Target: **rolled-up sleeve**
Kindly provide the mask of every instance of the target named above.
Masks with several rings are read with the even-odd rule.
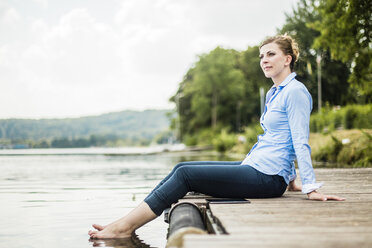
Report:
[[[297,159],[300,175],[302,183],[302,192],[306,194],[315,190],[321,187],[324,183],[316,183],[316,181],[311,159],[311,149],[308,143],[309,135],[309,127],[310,115],[312,108],[312,100],[310,95],[305,87],[296,87],[287,93],[289,94],[286,99],[286,106],[288,119],[291,135],[293,145]]]

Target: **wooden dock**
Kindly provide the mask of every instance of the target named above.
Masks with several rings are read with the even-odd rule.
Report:
[[[227,247],[330,247],[338,248],[347,247],[372,247],[372,168],[362,168],[358,169],[316,169],[315,171],[318,182],[325,182],[320,191],[325,194],[333,194],[347,198],[344,202],[328,201],[310,201],[302,192],[286,192],[281,198],[261,199],[249,199],[251,204],[210,204],[210,209],[214,217],[218,218],[228,234],[218,235],[184,235],[184,248],[214,247],[212,248]],[[184,200],[203,204],[204,199],[190,197]],[[297,184],[301,182],[298,178]]]

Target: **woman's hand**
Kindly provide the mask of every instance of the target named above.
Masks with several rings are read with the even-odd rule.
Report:
[[[343,201],[347,199],[339,197],[338,196],[330,195],[323,195],[322,193],[315,191],[313,191],[307,194],[309,199],[311,200],[326,201],[328,200]]]
[[[289,191],[302,191],[302,186],[298,185],[296,185],[294,180],[290,182],[287,189]]]

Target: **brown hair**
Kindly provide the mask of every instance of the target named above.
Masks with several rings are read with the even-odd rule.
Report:
[[[297,42],[290,36],[286,34],[282,35],[279,35],[271,37],[266,38],[261,44],[259,48],[260,48],[265,45],[271,43],[276,43],[285,55],[290,55],[292,58],[292,62],[291,60],[290,67],[291,71],[293,71],[294,65],[297,60],[298,60],[299,54],[299,50]]]

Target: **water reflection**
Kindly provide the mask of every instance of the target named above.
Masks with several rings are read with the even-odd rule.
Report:
[[[8,228],[0,228],[0,247],[92,247],[92,243],[87,242],[88,237],[87,233],[92,223],[101,223],[106,224],[124,215],[137,205],[160,179],[171,169],[174,159],[161,156],[129,156],[113,157],[94,155],[55,156],[51,155],[45,156],[36,155],[32,156],[0,156],[0,200],[2,205],[0,215],[2,225]],[[140,231],[141,237],[156,247],[163,247],[165,242],[166,224],[159,220]],[[161,233],[156,236],[152,236],[153,229]],[[115,242],[117,247],[123,247],[123,242],[119,243]],[[135,244],[142,244],[138,247],[143,247],[143,243],[136,242]]]
[[[65,154],[61,155],[7,155],[3,153],[0,157],[0,199],[1,205],[0,218],[3,226],[8,228],[0,228],[0,247],[64,247],[75,248],[98,246],[115,247],[164,247],[166,242],[166,232],[168,226],[161,217],[135,231],[138,236],[131,239],[132,244],[122,240],[103,240],[87,242],[89,237],[87,233],[93,223],[107,224],[123,216],[140,203],[158,182],[180,161],[201,160],[228,160],[214,154],[190,153],[167,153],[155,155],[108,156],[96,154],[83,155],[79,154],[69,155]],[[26,151],[32,154],[32,149]]]
[[[96,240],[98,239],[89,239],[89,242],[91,242],[93,247],[103,247],[122,248],[150,248],[152,247],[146,244],[135,234],[130,238],[114,239]]]

